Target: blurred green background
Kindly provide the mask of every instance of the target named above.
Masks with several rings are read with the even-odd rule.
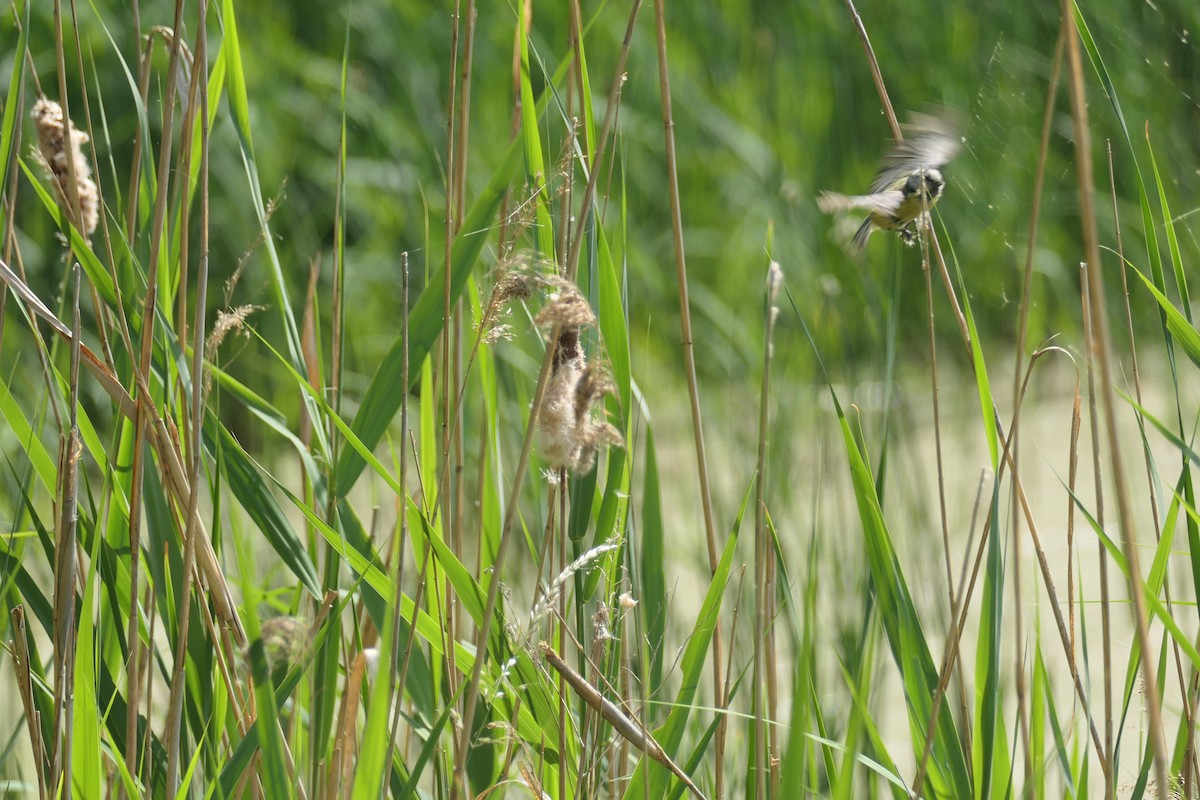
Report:
[[[788,287],[826,359],[841,364],[878,363],[885,319],[898,312],[901,358],[923,358],[925,313],[918,255],[891,237],[875,237],[863,259],[851,259],[839,244],[836,221],[819,213],[813,200],[821,189],[865,191],[887,137],[887,126],[847,9],[842,2],[700,2],[668,3],[668,38],[686,242],[701,373],[719,381],[755,373],[761,350],[761,295],[768,250],[784,267]],[[323,258],[321,292],[330,292],[342,55],[348,46],[347,305],[354,310],[348,356],[350,388],[364,384],[398,325],[400,252],[411,252],[420,286],[428,242],[442,237],[450,3],[394,2],[252,2],[238,9],[263,192],[280,200],[271,224],[296,297],[302,296],[312,259]],[[997,338],[1013,336],[1042,117],[1058,26],[1057,3],[920,3],[879,1],[859,5],[898,113],[944,103],[964,112],[966,148],[947,171],[950,184],[939,210],[982,331]],[[1200,5],[1189,0],[1101,1],[1081,5],[1131,124],[1132,151],[1091,69],[1090,110],[1096,136],[1102,242],[1114,246],[1103,141],[1112,138],[1127,255],[1137,262],[1144,252],[1131,159],[1150,163],[1142,122],[1146,121],[1171,207],[1181,216],[1195,208],[1200,160],[1200,62],[1193,34],[1200,26]],[[637,23],[619,114],[618,160],[608,195],[627,199],[629,308],[636,345],[667,370],[677,369],[678,318],[652,8],[646,6]],[[1068,98],[1058,92],[1037,251],[1031,342],[1078,327],[1079,228]],[[512,46],[516,9],[511,3],[480,3],[477,18],[469,137],[468,185],[485,183],[512,132]],[[89,88],[93,117],[103,111],[114,140],[100,143],[100,178],[111,199],[114,175],[126,175],[135,123],[130,77],[115,65],[134,58],[133,29],[106,29],[100,20],[128,20],[128,12],[81,7],[79,24],[98,79]],[[213,276],[223,282],[255,240],[256,228],[234,133],[222,114],[212,146]],[[582,4],[596,108],[603,108],[630,5],[611,1]],[[533,3],[532,34],[536,81],[558,68],[567,50],[567,3]],[[34,9],[31,43],[38,75],[54,82],[50,3]],[[253,258],[231,297],[211,291],[211,304],[269,303],[266,281]],[[36,289],[55,286],[63,270],[52,249],[28,265]],[[563,110],[551,103],[543,148],[550,158],[562,151]],[[171,24],[173,6],[159,0],[140,3],[141,28]],[[251,346],[232,368],[251,383],[271,381]],[[27,240],[49,242],[51,222],[43,213],[18,219]],[[782,368],[808,378],[814,365],[806,347],[794,347]],[[1196,255],[1194,216],[1177,226],[1185,255]],[[0,48],[0,80],[8,81],[14,52]],[[0,23],[0,38],[10,49],[16,38],[11,17]],[[263,313],[256,322],[270,341],[277,315]],[[796,334],[785,314],[783,338]]]

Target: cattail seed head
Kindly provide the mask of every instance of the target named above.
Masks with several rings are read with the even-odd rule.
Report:
[[[99,197],[97,187],[91,177],[91,170],[81,148],[90,140],[86,133],[77,129],[69,120],[65,120],[61,105],[44,97],[36,102],[31,113],[38,134],[39,160],[52,183],[60,203],[73,214],[75,206],[70,194],[70,171],[73,166],[79,201],[79,219],[74,222],[88,239],[95,230],[99,220]]]

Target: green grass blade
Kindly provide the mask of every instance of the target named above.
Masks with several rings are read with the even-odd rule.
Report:
[[[896,662],[901,672],[915,747],[921,747],[932,711],[933,696],[938,682],[937,670],[922,632],[921,623],[898,561],[867,464],[838,400],[831,390],[845,445],[871,572],[875,584],[880,616]],[[948,708],[943,703],[934,728],[934,744],[928,767],[929,788],[934,796],[961,798],[974,796],[962,746]]]
[[[508,188],[522,152],[514,141],[489,182],[468,213],[452,245],[451,272],[451,304],[457,301],[486,241],[486,231]],[[373,449],[380,441],[398,410],[407,387],[402,386],[402,350],[405,339],[402,333],[396,338],[371,379],[352,425],[356,437],[369,449]],[[440,266],[428,279],[409,316],[408,348],[411,379],[415,382],[419,378],[420,369],[442,329],[444,270]],[[357,451],[347,450],[340,456],[335,475],[336,492],[343,497],[351,488],[366,464]]]
[[[687,721],[690,715],[713,634],[717,623],[723,595],[728,580],[738,538],[738,527],[735,527],[726,543],[720,562],[709,586],[681,661],[682,683],[667,721],[652,733],[669,757],[678,758]],[[652,798],[664,795],[674,779],[662,765],[649,766],[644,756],[639,761],[623,796],[632,800],[643,797],[647,791]]]
[[[1183,349],[1185,353],[1194,364],[1200,367],[1200,334],[1184,314],[1177,309],[1159,288],[1138,269],[1130,265],[1134,272],[1143,282],[1158,304],[1161,312],[1165,316],[1166,328]]]
[[[34,3],[30,0],[26,0],[23,4],[22,20],[15,45],[12,69],[8,90],[5,96],[3,117],[0,121],[0,141],[7,143],[0,150],[0,176],[8,176],[11,159],[16,155],[16,128],[20,123],[18,106],[24,74],[30,18],[30,10]],[[17,13],[14,5],[13,12]]]
[[[664,529],[658,466],[652,427],[647,425],[645,433],[645,463],[643,481],[641,525],[641,548],[638,574],[645,631],[649,642],[660,643],[664,641],[668,613],[666,591]],[[663,647],[651,647],[650,653],[648,694],[657,694],[663,678]]]

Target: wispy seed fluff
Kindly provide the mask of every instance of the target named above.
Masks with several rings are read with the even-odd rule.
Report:
[[[34,105],[31,114],[37,128],[40,161],[50,180],[62,206],[70,211],[75,207],[69,193],[70,182],[68,160],[72,160],[79,198],[80,219],[75,222],[88,239],[96,229],[99,219],[99,200],[97,187],[91,178],[91,170],[81,148],[90,140],[86,133],[77,129],[69,120],[65,120],[61,106],[48,98],[40,98]]]
[[[526,300],[545,284],[544,279],[533,267],[529,255],[525,253],[518,253],[506,261],[504,265],[497,269],[497,275],[490,299],[477,326],[482,342],[490,345],[501,340],[511,340],[513,336],[511,326],[500,321],[509,314],[508,305],[515,300]]]
[[[587,303],[574,286],[564,282],[559,285],[549,304],[534,319],[541,326],[562,326],[549,380],[538,419],[539,449],[551,472],[567,469],[580,474],[592,468],[598,448],[606,445],[623,446],[623,438],[614,426],[595,417],[592,409],[602,397],[615,391],[612,383],[597,364],[586,362],[579,344],[580,328],[595,324],[595,317]]]

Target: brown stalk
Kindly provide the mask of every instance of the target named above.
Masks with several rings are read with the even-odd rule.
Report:
[[[601,716],[619,734],[628,742],[667,768],[698,798],[703,800],[704,796],[685,771],[674,763],[649,731],[642,724],[626,714],[620,707],[607,698],[581,675],[563,661],[561,657],[544,641],[540,646],[543,657],[590,708]]]
[[[457,236],[465,214],[465,204],[470,95],[476,16],[474,0],[468,0],[466,30],[463,44],[462,71],[458,113],[456,144],[458,151],[455,157],[456,172],[454,193],[456,204],[454,231]],[[451,425],[454,474],[451,494],[453,513],[453,523],[450,528],[452,545],[458,553],[465,553],[466,501],[464,487],[465,458],[462,404],[458,404]],[[463,393],[466,389],[464,355],[465,333],[464,301],[461,295],[454,307],[452,326],[453,336],[451,385]],[[449,607],[453,613],[455,641],[461,636],[464,622],[458,595],[451,592]],[[453,669],[454,677],[449,684],[455,688],[458,684],[458,671]]]
[[[557,324],[549,337],[550,345],[546,349],[533,398],[521,451],[513,478],[492,571],[482,624],[476,632],[475,647],[475,658],[463,705],[463,732],[457,751],[458,756],[450,794],[451,800],[456,800],[466,788],[465,774],[472,719],[478,698],[481,675],[499,592],[503,564],[512,536],[513,525],[521,489],[531,454],[538,418],[563,327]],[[623,67],[632,35],[633,23],[640,0],[636,0],[621,53],[610,104],[614,106]],[[567,279],[573,278],[573,271],[568,267]],[[585,193],[584,208],[588,205],[589,194]]]
[[[405,547],[408,536],[408,518],[406,497],[401,497],[399,514],[400,520],[400,531],[399,540],[392,554],[398,561],[395,583],[394,612],[392,632],[392,663],[388,665],[388,695],[394,705],[394,710],[389,729],[389,758],[394,749],[400,720],[401,701],[403,697],[405,674],[412,647],[411,636],[417,627],[415,609],[408,643],[404,650],[404,665],[399,675],[396,670],[401,622],[400,605],[403,589]],[[409,387],[408,330],[409,263],[407,252],[401,254],[401,323],[402,349],[401,386]],[[407,450],[408,437],[401,435],[400,440],[400,453],[399,484],[406,492],[408,459]],[[408,431],[408,395],[405,389],[401,403],[401,431]]]
[[[955,599],[955,591],[951,563],[948,516],[946,506],[943,454],[940,421],[940,387],[938,371],[935,319],[931,272],[929,257],[929,236],[921,235],[922,255],[922,266],[928,315],[928,343],[930,358],[931,394],[931,410],[934,429],[934,440],[940,523],[941,523],[944,563],[946,571],[950,614],[952,620],[957,617],[958,610]]]
[[[934,695],[933,708],[926,732],[925,742],[914,785],[914,793],[919,796],[922,787],[941,703],[951,675],[957,661],[958,649],[991,525],[992,515],[985,517],[983,532],[965,596],[958,599],[959,615],[956,624],[952,625],[948,645],[944,652],[938,685]],[[1065,652],[1069,652],[1069,638],[1047,561],[1022,484],[1014,477],[1013,482],[1032,538],[1051,608]],[[1075,692],[1085,713],[1093,743],[1102,753],[1102,745],[1078,671],[1069,662]],[[1018,413],[1036,361],[1043,355],[1052,352],[1063,352],[1061,348],[1049,347],[1034,353],[1027,368],[1014,414]],[[1001,435],[1004,451],[996,481],[1001,481],[1005,467],[1011,464],[1008,441]],[[1101,761],[1107,775],[1107,763]]]
[[[723,765],[725,756],[729,715],[723,707],[718,712],[718,721],[714,739],[715,743],[714,760],[715,765]],[[748,566],[743,562],[740,569],[737,590],[733,596],[736,600],[731,614],[729,636],[730,642],[735,642],[741,615],[741,603],[743,596],[744,582]],[[725,682],[722,688],[722,698],[729,698],[732,692],[732,680],[734,673],[734,658],[737,648],[730,646],[725,665],[724,678]],[[723,786],[714,790],[714,797],[723,798]],[[715,774],[723,777],[723,770],[719,766]],[[646,708],[647,700],[643,698],[642,707]]]
[[[141,763],[149,763],[153,733],[152,727],[150,723],[153,700],[154,673],[148,660],[142,664],[142,673],[135,677],[145,681],[145,721],[141,755]],[[152,589],[148,586],[146,590],[146,603],[148,610],[147,633],[147,642],[153,642],[156,631],[157,618],[156,607],[152,600]]]
[[[1056,46],[1048,86],[1030,212],[1016,343],[1014,349],[1013,406],[1018,407],[1020,390],[1016,378],[1021,372],[1028,335],[1028,322],[1033,280],[1033,260],[1040,218],[1040,208],[1045,175],[1045,169],[1063,51],[1063,36],[1061,31]],[[1026,785],[1031,785],[1033,774],[1033,756],[1030,743],[1030,724],[1027,700],[1022,604],[1020,516],[1016,492],[1011,497],[1013,586],[1015,602],[1014,625],[1014,676],[1023,755],[1024,779]],[[1015,411],[1010,436],[1013,475],[1019,474],[1020,439],[1018,433],[1019,417]],[[1068,604],[1072,601],[1070,565],[1068,556]],[[1070,658],[1073,664],[1074,627],[1072,618]]]
[[[126,641],[130,650],[126,671],[125,766],[133,777],[138,777],[138,693],[142,684],[141,675],[142,641],[139,624],[138,586],[142,569],[142,502],[146,430],[143,410],[139,408],[133,413],[133,461],[130,485],[130,616],[126,630]],[[127,217],[126,241],[133,241],[133,228],[136,223],[137,191],[131,191]],[[131,186],[137,186],[141,151],[138,140],[143,134],[139,125],[133,141],[133,160]],[[143,59],[141,68],[143,75],[143,105],[149,90],[149,59]],[[120,315],[127,353],[134,353],[123,307]],[[121,285],[117,280],[112,285]]]
[[[65,800],[70,800],[73,794],[72,770],[75,656],[79,632],[76,623],[76,584],[78,572],[77,533],[78,463],[83,451],[78,428],[79,343],[77,339],[71,343],[68,414],[68,427],[61,430],[57,474],[58,516],[55,539],[56,548],[54,605],[55,673],[55,715],[51,781]],[[55,0],[53,15],[59,93],[63,114],[64,131],[68,146],[73,146],[67,92],[61,2]],[[80,197],[74,157],[66,159],[68,180],[69,218],[78,221],[82,219]],[[67,263],[72,265],[73,283],[72,311],[75,329],[79,330],[81,269],[75,262],[73,250],[68,246]]]
[[[1114,751],[1113,724],[1111,630],[1111,609],[1107,554],[1102,541],[1096,541],[1099,552],[1099,569],[1102,622],[1101,640],[1104,682],[1105,726],[1105,749],[1102,755],[1106,761],[1111,761]],[[1089,344],[1086,349],[1086,367],[1088,412],[1095,497],[1095,520],[1102,529],[1106,525],[1101,436],[1098,429],[1100,416],[1097,406],[1094,354]],[[1085,263],[1080,263],[1082,314],[1085,342],[1093,341],[1093,324],[1091,300],[1087,290],[1087,268]],[[1115,777],[1109,775],[1106,779],[1106,800],[1115,799]]]
[[[44,744],[41,733],[40,714],[34,701],[24,612],[23,605],[17,605],[11,610],[13,635],[10,645],[14,662],[14,671],[28,729],[35,770],[37,777],[40,797],[47,797],[47,772],[48,766]]]
[[[191,375],[192,392],[190,414],[191,428],[188,509],[185,530],[180,615],[168,709],[166,738],[168,762],[166,784],[174,792],[178,792],[179,745],[191,609],[192,571],[196,556],[196,541],[199,534],[194,523],[198,518],[202,453],[204,363],[209,244],[208,151],[209,144],[207,81],[200,78],[207,73],[207,20],[208,0],[200,0],[195,67],[192,71],[189,97],[200,99],[200,165],[199,178],[200,244]],[[184,124],[181,174],[190,175],[190,124]],[[188,192],[184,189],[180,194],[180,220],[188,220]],[[181,263],[186,263],[188,255],[185,238],[180,255]],[[186,117],[190,119],[197,104],[189,101]],[[173,95],[167,102],[173,106]]]
[[[1014,470],[1012,479],[1038,558],[1044,586],[1051,601],[1051,607],[1065,654],[1070,652],[1070,641],[1057,599],[1053,581],[1019,475]],[[939,268],[944,288],[951,303],[964,344],[968,361],[974,364],[969,330],[935,232],[931,227],[928,233]],[[854,9],[853,0],[845,0],[860,34],[893,135],[899,139],[900,129],[884,87],[878,66],[860,18]],[[996,419],[998,438],[1003,447],[1002,467],[1011,461],[1009,441],[997,411],[993,406],[992,412]],[[1077,695],[1084,707],[1089,707],[1077,671],[1072,675]],[[934,705],[938,705],[949,676],[944,674],[939,683]],[[1089,717],[1089,728],[1098,750],[1102,750],[1093,720]],[[956,650],[961,631],[961,623],[951,637],[951,647]],[[1102,760],[1102,767],[1107,775],[1110,766]],[[951,657],[943,661],[950,666],[955,659]],[[960,620],[965,621],[963,614],[966,608],[960,608]],[[919,769],[918,776],[923,772],[923,766]]]
[[[610,90],[601,132],[591,164],[588,170],[588,180],[581,203],[584,215],[590,213],[595,195],[599,172],[599,166],[603,160],[619,103],[620,94],[625,78],[625,67],[635,28],[635,24],[642,0],[633,0],[629,18],[614,74],[614,79]],[[563,271],[567,280],[574,282],[577,274],[578,263],[587,226],[581,223],[576,230]]]
[[[567,536],[567,471],[565,467],[559,469],[559,511],[557,524],[558,532],[554,539],[557,544],[557,558],[558,574],[563,574],[567,568],[565,548]],[[568,727],[568,705],[562,681],[566,678],[560,674],[559,698],[558,743],[559,753],[567,753],[566,739]],[[558,605],[558,618],[559,648],[565,652],[567,623],[566,610],[566,592],[561,590],[557,593]],[[567,797],[567,768],[559,768],[559,797]]]
[[[1072,669],[1076,669],[1075,662],[1077,649],[1076,630],[1076,610],[1073,560],[1074,544],[1075,510],[1074,496],[1077,496],[1078,456],[1078,445],[1081,428],[1081,398],[1077,389],[1073,398],[1069,452],[1068,487],[1072,497],[1068,497],[1067,522],[1067,596],[1069,618],[1070,643],[1071,649],[1069,659]],[[1106,705],[1106,709],[1110,711],[1111,700]],[[1105,747],[1110,746],[1106,736]],[[1105,679],[1105,686],[1109,685]]]
[[[356,753],[355,734],[357,715],[366,668],[365,652],[360,651],[355,656],[348,672],[342,695],[342,701],[337,723],[334,752],[341,752],[340,769],[330,769],[330,780],[337,783],[329,788],[328,797],[337,797],[337,789],[344,786],[347,797],[353,790],[354,777],[353,770]]]
[[[499,593],[502,568],[510,542],[521,488],[528,466],[539,415],[562,327],[558,325],[552,333],[543,360],[531,406],[522,448],[514,474],[493,566],[482,623],[476,632],[475,653],[471,676],[467,685],[463,716],[463,720],[472,720],[479,693],[479,685]],[[472,727],[465,722],[457,752],[461,755],[457,760],[451,791],[451,800],[455,800],[467,786],[465,772]]]
[[[77,426],[79,353],[77,340],[72,346],[68,413],[69,425],[61,436],[57,466],[59,503],[56,548],[54,607],[55,664],[55,714],[52,780],[63,798],[70,800],[72,793],[73,724],[75,656],[80,627],[76,617],[76,583],[78,578],[77,507],[78,468],[82,453],[82,444]],[[79,317],[80,270],[77,264],[73,269],[74,281],[72,305],[77,325]]]
[[[1111,612],[1108,587],[1107,556],[1103,543],[1097,542],[1100,552],[1101,602],[1103,633],[1103,655],[1105,715],[1105,733],[1106,759],[1113,751],[1113,703],[1111,693],[1111,642],[1108,634]],[[1127,328],[1130,339],[1133,377],[1136,395],[1140,406],[1142,399],[1136,347],[1133,329],[1127,274],[1127,268],[1124,256],[1120,222],[1117,207],[1111,141],[1106,141],[1108,157],[1110,185],[1114,216],[1114,226],[1120,264]],[[1156,494],[1154,490],[1154,478],[1147,455],[1147,475],[1150,485],[1151,506],[1157,530],[1159,526]],[[1111,781],[1106,785],[1105,800],[1115,800],[1115,788]],[[1188,752],[1192,753],[1191,731],[1189,730]],[[1099,439],[1093,430],[1093,441]],[[1095,419],[1094,407],[1091,415]]]
[[[164,123],[154,220],[151,235],[151,255],[143,322],[139,382],[139,399],[127,415],[134,421],[135,431],[130,511],[131,587],[131,618],[129,622],[130,662],[128,669],[129,681],[133,685],[140,670],[136,599],[138,576],[136,571],[139,560],[145,442],[151,428],[150,415],[154,413],[151,399],[145,388],[148,382],[150,356],[155,318],[158,255],[166,199],[169,158],[179,47],[179,41],[172,36],[167,92],[164,97]],[[127,213],[127,237],[132,241],[135,232],[141,149],[141,130],[136,134]],[[141,62],[141,90],[143,102],[148,98],[149,89],[151,38]],[[134,689],[126,722],[128,733],[136,730],[136,689]],[[175,30],[179,29],[182,16],[182,0],[177,0],[175,12]],[[114,395],[119,405],[130,397],[118,383],[119,398]],[[133,749],[127,751],[127,759],[133,760]],[[129,736],[126,742],[134,742],[137,736]]]
[[[1082,235],[1088,270],[1088,290],[1094,321],[1090,347],[1097,359],[1104,413],[1123,549],[1129,566],[1129,588],[1132,599],[1138,643],[1142,651],[1142,676],[1147,698],[1149,736],[1154,754],[1156,783],[1161,791],[1168,791],[1167,777],[1169,758],[1162,725],[1159,688],[1147,621],[1146,601],[1140,567],[1136,535],[1117,427],[1112,368],[1111,341],[1109,332],[1093,199],[1095,191],[1090,136],[1080,43],[1076,34],[1073,2],[1063,0],[1061,6],[1066,36],[1075,142]]]
[[[217,611],[224,622],[232,627],[240,646],[245,643],[245,635],[221,567],[206,533],[203,520],[198,517],[192,522],[202,534],[198,543],[198,566],[205,578]],[[186,510],[190,493],[190,484],[177,449],[161,418],[148,419],[147,440],[159,457],[165,485],[171,498],[179,508]],[[115,375],[86,344],[79,343],[81,365],[88,369],[96,383],[104,390],[121,414],[131,420],[135,419],[140,407],[150,406],[148,387],[135,375],[140,391],[138,399],[134,399]],[[0,280],[31,309],[35,315],[46,321],[57,334],[70,343],[74,340],[72,329],[59,320],[5,262],[0,259]]]
[[[773,350],[773,339],[777,309],[774,304],[783,277],[778,263],[771,261],[766,281],[766,316],[764,320],[764,350],[757,439],[755,494],[755,613],[753,665],[753,680],[755,797],[766,797],[768,773],[772,784],[776,783],[777,770],[768,768],[768,759],[774,764],[776,753],[767,750],[767,721],[773,721],[769,708],[764,716],[766,684],[773,683],[766,675],[768,669],[774,674],[774,665],[764,663],[772,618],[769,607],[771,600],[769,575],[775,551],[768,540],[766,496],[767,453],[770,421],[770,374]]]
[[[457,167],[456,141],[460,10],[460,0],[454,0],[451,22],[451,34],[446,141],[446,199],[444,227],[444,249],[443,322],[440,340],[441,426],[441,477],[435,497],[446,538],[455,544],[453,497],[459,487],[449,477],[452,467],[452,424],[451,409],[456,387],[452,363],[452,353],[455,337],[451,303],[452,285],[452,247],[456,224],[456,203],[455,198]],[[450,642],[456,639],[457,604],[453,591],[447,586],[445,598],[441,601],[446,607],[444,621],[446,641]],[[458,676],[451,649],[446,651],[446,675],[450,694],[455,695]],[[466,760],[466,752],[453,753],[455,760]],[[464,730],[472,727],[471,718],[464,718]],[[436,586],[438,570],[435,565],[434,576]]]
[[[664,0],[655,0],[656,37],[665,146],[668,190],[672,227],[676,275],[679,295],[682,347],[690,405],[693,439],[695,446],[700,498],[702,508],[710,575],[715,575],[718,564],[718,550],[695,361],[679,189],[671,94],[667,55]],[[723,681],[721,672],[723,645],[719,621],[714,627],[712,650],[714,705],[719,709],[724,708]],[[716,765],[716,796],[724,796],[724,766],[719,761]],[[718,752],[723,751],[723,742],[717,741]]]

